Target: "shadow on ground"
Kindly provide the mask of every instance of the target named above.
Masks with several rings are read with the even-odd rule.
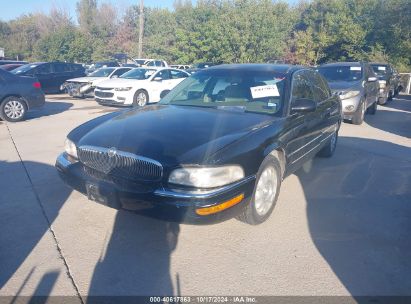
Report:
[[[379,106],[378,110],[376,115],[367,115],[365,118],[366,123],[373,127],[390,133],[408,138],[411,138],[411,96],[401,95],[399,97],[394,99],[383,106]]]
[[[0,196],[1,231],[0,236],[0,290],[7,283],[24,263],[49,230],[49,224],[53,223],[67,199],[71,191],[60,182],[53,166],[35,162],[25,161],[24,165],[20,162],[14,162],[0,161],[0,183],[1,187]],[[53,288],[58,276],[57,272],[45,274],[33,295],[48,295]],[[36,268],[32,268],[19,289],[21,292]],[[40,198],[43,204],[47,204],[47,219],[46,219],[43,207],[40,203]],[[27,176],[26,170],[30,173],[30,180]],[[41,261],[41,256],[36,258]],[[33,180],[35,186],[33,191]],[[55,250],[54,247],[49,249]]]
[[[28,112],[25,120],[30,120],[46,116],[50,116],[58,114],[66,111],[70,109],[73,105],[72,103],[63,102],[47,101],[46,102],[43,107],[34,109]]]
[[[411,160],[411,149],[384,141],[345,137],[340,137],[336,153],[332,159],[316,159],[306,164],[297,173],[305,193],[307,204],[307,214],[311,236],[317,248],[341,282],[353,296],[400,295],[411,295],[411,261],[410,257],[411,247]]]

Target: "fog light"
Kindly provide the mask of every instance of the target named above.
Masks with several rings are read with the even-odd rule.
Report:
[[[222,203],[215,206],[203,208],[196,209],[196,213],[203,216],[217,213],[229,208],[241,202],[244,198],[244,194],[241,194],[227,201]]]
[[[125,101],[127,99],[124,97],[117,97],[117,99],[121,101]]]
[[[354,106],[353,105],[349,105],[345,107],[345,110],[349,111],[353,111],[354,110]]]

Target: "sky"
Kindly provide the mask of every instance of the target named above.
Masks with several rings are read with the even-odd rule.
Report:
[[[48,13],[51,7],[62,8],[69,11],[74,20],[76,20],[76,9],[75,9],[77,0],[16,0],[12,1],[8,0],[0,0],[0,20],[4,21],[8,21],[17,17],[23,14],[34,13],[39,12]],[[129,6],[134,4],[138,4],[141,0],[100,0],[99,3],[106,2],[110,2],[116,6],[120,11],[120,12]],[[172,8],[173,6],[174,0],[144,0],[145,6]]]

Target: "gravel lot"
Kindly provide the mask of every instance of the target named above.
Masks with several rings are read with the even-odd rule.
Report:
[[[64,138],[70,130],[85,121],[116,109],[101,107],[92,100],[75,100],[62,95],[48,96],[46,107],[31,113],[26,121],[14,124],[0,123],[0,295],[69,295],[85,297],[89,295],[374,295],[411,295],[411,97],[403,95],[384,106],[379,106],[376,116],[367,116],[363,126],[343,124],[336,153],[332,159],[315,159],[284,181],[277,207],[269,220],[260,226],[249,226],[235,219],[220,224],[205,226],[181,225],[143,217],[124,211],[117,211],[89,201],[81,194],[66,187],[59,178],[54,167],[56,156],[63,151]]]

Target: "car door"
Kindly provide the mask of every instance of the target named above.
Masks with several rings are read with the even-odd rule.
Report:
[[[336,97],[332,96],[331,92],[326,81],[318,72],[312,71],[308,71],[312,85],[314,97],[317,104],[317,110],[316,108],[317,115],[315,115],[315,124],[317,125],[318,129],[317,135],[319,139],[318,144],[326,138],[335,131],[335,127],[339,117],[338,118],[339,109],[338,105],[335,101]]]
[[[171,69],[170,71],[170,75],[169,90],[173,89],[174,87],[182,81],[189,76],[187,73],[181,70],[175,69]]]
[[[315,100],[312,86],[309,75],[308,70],[298,70],[292,77],[291,88],[290,105],[287,119],[286,128],[291,130],[292,134],[286,145],[286,152],[289,171],[293,171],[299,167],[303,162],[304,158],[317,143],[321,135],[321,131],[318,126],[319,120],[317,111],[305,113],[292,113],[291,108],[297,99],[306,99]]]
[[[150,97],[150,101],[155,102],[159,101],[160,99],[161,93],[166,90],[170,87],[170,73],[169,69],[162,69],[154,74],[152,77],[151,84],[151,90],[149,93]]]
[[[55,91],[55,86],[53,77],[54,77],[51,64],[50,63],[47,63],[39,65],[33,69],[32,74],[31,76],[36,77],[39,81],[44,92],[46,93],[50,93],[54,91]]]

